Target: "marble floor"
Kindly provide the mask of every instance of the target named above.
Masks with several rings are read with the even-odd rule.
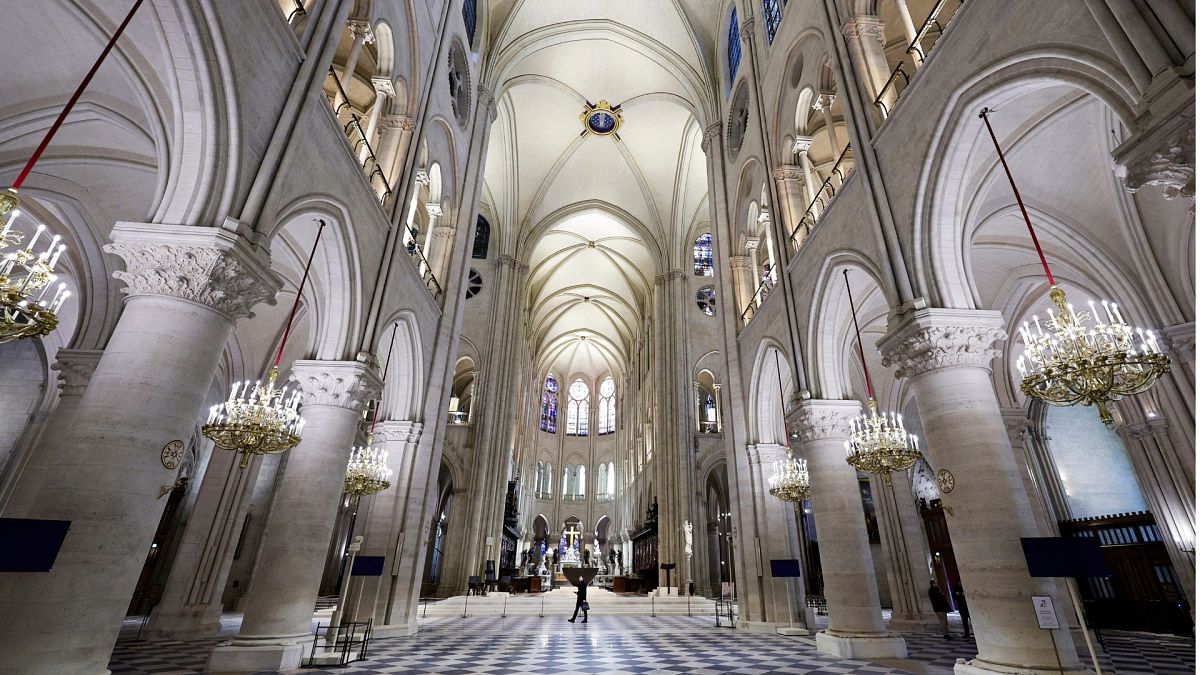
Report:
[[[866,673],[951,673],[956,657],[973,655],[974,643],[958,634],[949,641],[938,635],[905,635],[910,651],[910,659],[883,664],[834,658],[817,652],[812,638],[741,633],[714,627],[711,617],[593,616],[588,624],[570,624],[563,618],[513,617],[431,618],[422,622],[422,631],[417,636],[373,641],[368,658],[339,669],[302,671],[315,674],[406,673],[585,674],[735,674],[802,673],[831,674]],[[209,650],[221,638],[188,642],[149,642],[136,640],[137,621],[128,623],[108,665],[114,674],[143,675],[151,673],[171,675],[201,673]],[[1105,672],[1172,675],[1195,672],[1194,641],[1131,633],[1109,633],[1103,637],[1111,655],[1101,662]],[[240,617],[231,616],[222,621],[225,639],[236,632]]]

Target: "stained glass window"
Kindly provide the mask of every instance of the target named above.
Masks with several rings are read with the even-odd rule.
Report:
[[[781,4],[780,0],[763,0],[765,25],[768,39],[768,43],[772,43],[781,22]]]
[[[464,0],[462,8],[464,23],[468,37],[469,42],[473,44],[474,40],[476,25],[477,13],[476,0]]]
[[[477,223],[473,245],[472,258],[479,259],[487,259],[490,239],[490,224],[481,214],[477,219]]]
[[[571,385],[568,392],[567,422],[566,431],[567,435],[588,436],[589,404],[589,387],[580,379],[576,379]]]
[[[715,315],[716,301],[716,294],[713,286],[705,286],[698,290],[695,297],[698,306],[704,314],[711,316]]]
[[[612,377],[608,376],[601,384],[598,417],[598,434],[603,435],[615,432],[616,403],[615,398],[615,386]]]
[[[558,385],[556,380],[552,375],[548,375],[545,381],[544,389],[541,403],[540,430],[552,433],[556,433],[557,416],[557,399]]]
[[[735,6],[731,12],[727,40],[727,58],[729,69],[729,81],[731,86],[737,72],[740,62],[741,50],[737,11]]]
[[[695,240],[693,249],[694,259],[694,274],[697,276],[713,276],[713,262],[712,235],[706,232]]]

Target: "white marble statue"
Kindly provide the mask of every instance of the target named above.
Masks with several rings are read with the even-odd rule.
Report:
[[[685,520],[683,525],[685,542],[684,549],[684,555],[689,558],[693,555],[693,537],[692,533],[693,529],[692,525],[689,520]]]

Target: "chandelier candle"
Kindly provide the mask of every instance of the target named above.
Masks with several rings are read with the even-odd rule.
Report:
[[[1025,352],[1017,359],[1016,367],[1021,377],[1021,392],[1028,396],[1056,406],[1095,405],[1103,422],[1111,427],[1115,422],[1107,404],[1123,397],[1145,392],[1169,369],[1170,360],[1163,352],[1153,332],[1129,326],[1115,303],[1102,300],[1103,317],[1092,300],[1088,302],[1090,311],[1076,312],[1073,305],[1067,302],[1065,292],[1057,286],[1003,152],[988,119],[989,109],[984,107],[980,113],[1005,171],[1050,286],[1049,294],[1054,306],[1049,309],[1044,326],[1036,314],[1020,328]]]
[[[285,452],[299,444],[304,425],[299,413],[300,400],[298,391],[289,392],[286,386],[281,388],[275,387],[279,372],[279,366],[321,237],[326,222],[319,220],[320,224],[272,367],[265,385],[259,380],[252,384],[248,381],[232,384],[228,400],[211,408],[207,422],[201,432],[218,446],[241,454],[240,469],[246,469],[253,455],[277,454]]]

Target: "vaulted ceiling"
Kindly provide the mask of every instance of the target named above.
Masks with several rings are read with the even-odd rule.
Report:
[[[541,368],[553,368],[564,377],[579,371],[596,377],[605,371],[621,372],[630,360],[655,275],[680,264],[683,245],[696,225],[708,219],[706,163],[700,147],[703,126],[715,110],[709,72],[711,33],[716,27],[715,2],[622,0],[599,2],[562,2],[558,0],[495,1],[489,5],[488,73],[498,97],[485,174],[483,201],[512,250],[530,266],[528,296],[531,338]],[[588,134],[580,117],[588,105],[602,100],[619,106],[625,122],[614,136]]]

